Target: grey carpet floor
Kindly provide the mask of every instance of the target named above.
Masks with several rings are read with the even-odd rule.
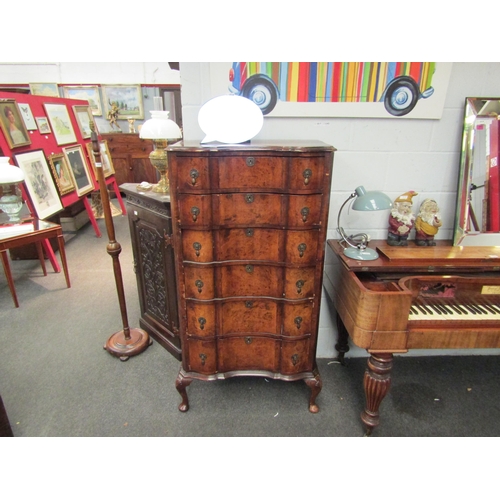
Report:
[[[108,240],[103,219],[98,222],[104,236],[97,238],[90,223],[75,233],[64,234],[72,287],[66,288],[63,274],[55,274],[48,263],[48,276],[43,276],[38,262],[34,260],[13,261],[12,265],[20,308],[15,308],[2,272],[0,279],[0,390],[15,437],[164,437],[201,436],[236,437],[265,436],[356,437],[365,435],[359,416],[364,404],[362,382],[366,358],[349,358],[345,367],[329,359],[319,359],[318,364],[324,386],[317,400],[321,412],[312,415],[308,410],[309,388],[302,382],[289,383],[263,378],[243,377],[214,382],[194,381],[188,388],[190,410],[183,414],[177,409],[181,399],[174,386],[180,363],[156,342],[141,354],[123,363],[105,351],[103,345],[111,335],[122,328],[111,258],[106,251]],[[497,356],[441,356],[443,357],[395,358],[392,387],[381,407],[381,423],[372,437],[409,436],[498,436],[500,432],[500,363]],[[120,216],[114,218],[117,241],[122,245],[121,262],[130,327],[138,327],[139,306],[127,218]]]

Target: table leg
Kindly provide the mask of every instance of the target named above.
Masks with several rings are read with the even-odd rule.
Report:
[[[60,267],[55,256],[55,254],[49,240],[48,239],[44,239],[41,243],[43,248],[44,248],[52,265],[54,272],[59,273],[60,271]]]
[[[66,254],[65,253],[64,238],[62,234],[59,234],[57,238],[58,239],[58,243],[60,255],[61,260],[67,285],[68,288],[71,288],[69,274],[67,266]]]
[[[380,420],[379,411],[379,407],[383,399],[388,393],[391,383],[391,372],[393,364],[393,353],[372,353],[369,358],[367,364],[367,368],[364,375],[364,386],[366,401],[366,406],[364,410],[361,414],[361,418],[367,428],[367,435],[370,435],[374,427],[378,426]]]
[[[0,251],[4,270],[8,283],[9,288],[16,308],[18,309],[19,305],[12,275],[9,260],[9,258],[7,254],[7,250]]]
[[[40,241],[38,241],[35,243],[38,255],[39,260],[41,264],[42,269],[44,276],[47,276],[47,272],[46,268],[44,255],[42,245]]]

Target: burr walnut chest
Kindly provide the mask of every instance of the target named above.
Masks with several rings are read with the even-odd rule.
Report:
[[[183,361],[175,385],[182,398],[179,410],[187,411],[189,406],[186,388],[194,380],[214,380],[237,376],[263,376],[286,381],[304,380],[311,390],[309,408],[312,413],[319,411],[315,401],[321,389],[321,379],[315,363],[320,303],[334,148],[321,142],[255,143],[240,145],[206,145],[182,143],[168,147],[170,190],[176,275],[178,286],[179,328]]]

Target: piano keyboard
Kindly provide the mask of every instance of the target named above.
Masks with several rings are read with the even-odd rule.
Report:
[[[423,321],[427,320],[432,321],[448,320],[455,321],[455,320],[464,321],[470,320],[477,321],[491,320],[500,321],[500,305],[492,303],[486,300],[480,302],[468,303],[461,303],[451,300],[439,300],[434,301],[430,300],[417,300],[411,304],[408,321]]]

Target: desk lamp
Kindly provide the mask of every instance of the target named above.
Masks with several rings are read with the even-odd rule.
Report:
[[[383,193],[378,191],[373,191],[367,192],[363,186],[359,186],[355,190],[342,205],[339,211],[337,223],[337,231],[341,237],[341,242],[345,242],[349,247],[344,248],[344,255],[350,258],[358,260],[374,260],[378,258],[377,252],[371,248],[367,248],[367,243],[369,239],[368,235],[364,233],[359,233],[355,235],[347,236],[340,224],[341,213],[344,207],[350,200],[355,199],[352,205],[353,210],[362,211],[377,211],[391,208],[392,203],[389,197]]]
[[[0,209],[9,216],[9,223],[15,224],[20,222],[19,212],[22,210],[23,202],[21,192],[18,185],[25,179],[23,171],[18,167],[11,165],[8,157],[0,157],[0,184],[3,189],[3,193],[0,199]]]
[[[167,175],[168,169],[168,162],[166,148],[169,143],[172,144],[179,141],[182,137],[182,133],[178,125],[168,117],[169,111],[153,110],[149,113],[151,113],[152,118],[146,121],[140,129],[140,137],[146,139],[153,139],[154,148],[149,157],[152,164],[160,173],[160,180],[152,189],[152,191],[165,194],[169,192],[169,183]]]

